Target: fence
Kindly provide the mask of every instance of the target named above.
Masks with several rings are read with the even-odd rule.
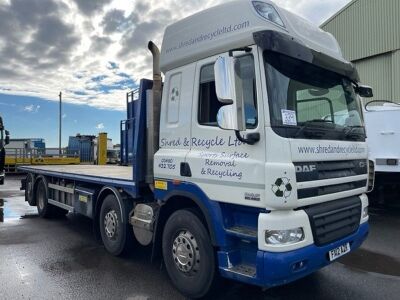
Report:
[[[80,162],[80,155],[79,151],[70,152],[65,149],[61,149],[61,155],[58,148],[33,149],[13,148],[6,149],[5,170],[6,173],[18,173],[17,167],[20,165],[56,165],[79,164]]]

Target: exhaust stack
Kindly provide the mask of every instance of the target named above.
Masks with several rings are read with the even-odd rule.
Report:
[[[151,41],[149,41],[148,48],[152,54],[153,58],[153,83],[152,92],[148,91],[147,95],[151,97],[147,97],[147,159],[146,178],[146,182],[152,186],[154,182],[154,154],[158,151],[159,147],[160,116],[161,107],[162,91],[162,80],[160,66],[160,52],[158,47]]]

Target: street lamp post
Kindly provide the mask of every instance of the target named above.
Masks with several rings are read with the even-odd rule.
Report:
[[[62,93],[60,90],[59,97],[59,156],[61,157],[62,152],[61,148],[62,138]]]

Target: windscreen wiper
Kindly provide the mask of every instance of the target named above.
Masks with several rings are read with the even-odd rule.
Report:
[[[343,130],[345,137],[348,138],[356,139],[357,140],[361,138],[361,139],[365,139],[366,137],[365,131],[363,126],[345,126]],[[362,130],[357,132],[356,130],[360,130],[361,128]]]
[[[314,120],[309,120],[303,123],[295,135],[295,138],[299,137],[300,135],[306,131],[308,136],[316,137],[320,137],[324,136],[327,130],[331,129],[331,126],[327,127],[328,126],[319,126],[317,125],[326,124],[330,124],[334,125],[333,121],[329,120],[319,119],[312,119]]]

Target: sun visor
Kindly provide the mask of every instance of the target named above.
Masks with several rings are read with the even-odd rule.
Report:
[[[290,36],[284,33],[271,30],[266,30],[253,33],[253,37],[256,44],[262,49],[276,52],[307,62],[349,78],[354,82],[359,82],[360,80],[359,75],[352,63],[348,62],[347,63],[336,59],[323,53],[310,49],[301,42]]]

